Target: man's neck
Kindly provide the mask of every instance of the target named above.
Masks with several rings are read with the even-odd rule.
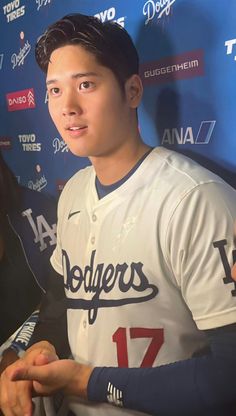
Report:
[[[111,155],[103,156],[90,159],[95,169],[98,178],[101,184],[106,185],[110,185],[117,182],[125,176],[135,165],[139,160],[150,148],[150,146],[146,145],[141,139],[134,144],[136,145],[130,146],[126,146]]]

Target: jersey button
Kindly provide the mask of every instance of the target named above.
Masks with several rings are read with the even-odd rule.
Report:
[[[94,235],[91,239],[91,243],[94,244],[95,243],[95,239]]]
[[[97,219],[97,218],[96,214],[93,214],[92,216],[92,220],[94,223]]]
[[[85,319],[83,322],[83,325],[84,329],[87,327],[87,323]]]

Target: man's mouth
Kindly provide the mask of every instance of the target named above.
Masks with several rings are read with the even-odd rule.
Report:
[[[78,131],[83,129],[87,127],[88,126],[84,126],[78,127],[80,126],[76,126],[74,127],[68,127],[67,130],[72,131]]]

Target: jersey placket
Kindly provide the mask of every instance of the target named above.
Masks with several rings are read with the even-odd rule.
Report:
[[[80,324],[78,334],[79,350],[85,360],[88,362],[89,358],[89,329],[88,315],[89,311],[87,310],[82,311]],[[97,242],[99,229],[99,225],[98,216],[95,209],[91,209],[93,210],[89,213],[90,223],[90,232],[88,240],[87,249],[87,256],[91,257],[90,256],[92,251],[96,249]],[[84,299],[91,300],[93,294],[89,291],[86,293],[84,293]],[[80,341],[83,340],[83,342]]]

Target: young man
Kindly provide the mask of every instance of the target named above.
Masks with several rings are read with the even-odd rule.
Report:
[[[218,177],[185,157],[161,147],[151,149],[141,140],[137,120],[137,110],[142,94],[142,85],[138,73],[138,59],[136,50],[127,32],[116,24],[102,23],[95,18],[77,14],[66,17],[52,25],[39,40],[36,49],[37,62],[46,73],[49,98],[49,112],[59,132],[73,153],[78,156],[89,156],[92,166],[78,172],[67,184],[61,196],[58,211],[58,240],[51,262],[55,270],[55,280],[62,282],[63,274],[67,309],[69,342],[74,360],[58,360],[54,346],[46,342],[40,342],[32,346],[23,358],[4,372],[1,378],[1,409],[5,415],[32,415],[32,395],[51,395],[61,390],[67,398],[69,409],[77,415],[134,415],[137,411],[155,415],[222,416],[235,414],[236,398],[235,376],[236,366],[236,288],[229,271],[234,248],[232,234],[233,220],[236,216],[236,192]],[[54,301],[52,288],[43,308],[41,322],[36,331],[35,340],[48,340],[47,332],[51,325],[60,326],[59,320],[52,320],[46,310]]]

